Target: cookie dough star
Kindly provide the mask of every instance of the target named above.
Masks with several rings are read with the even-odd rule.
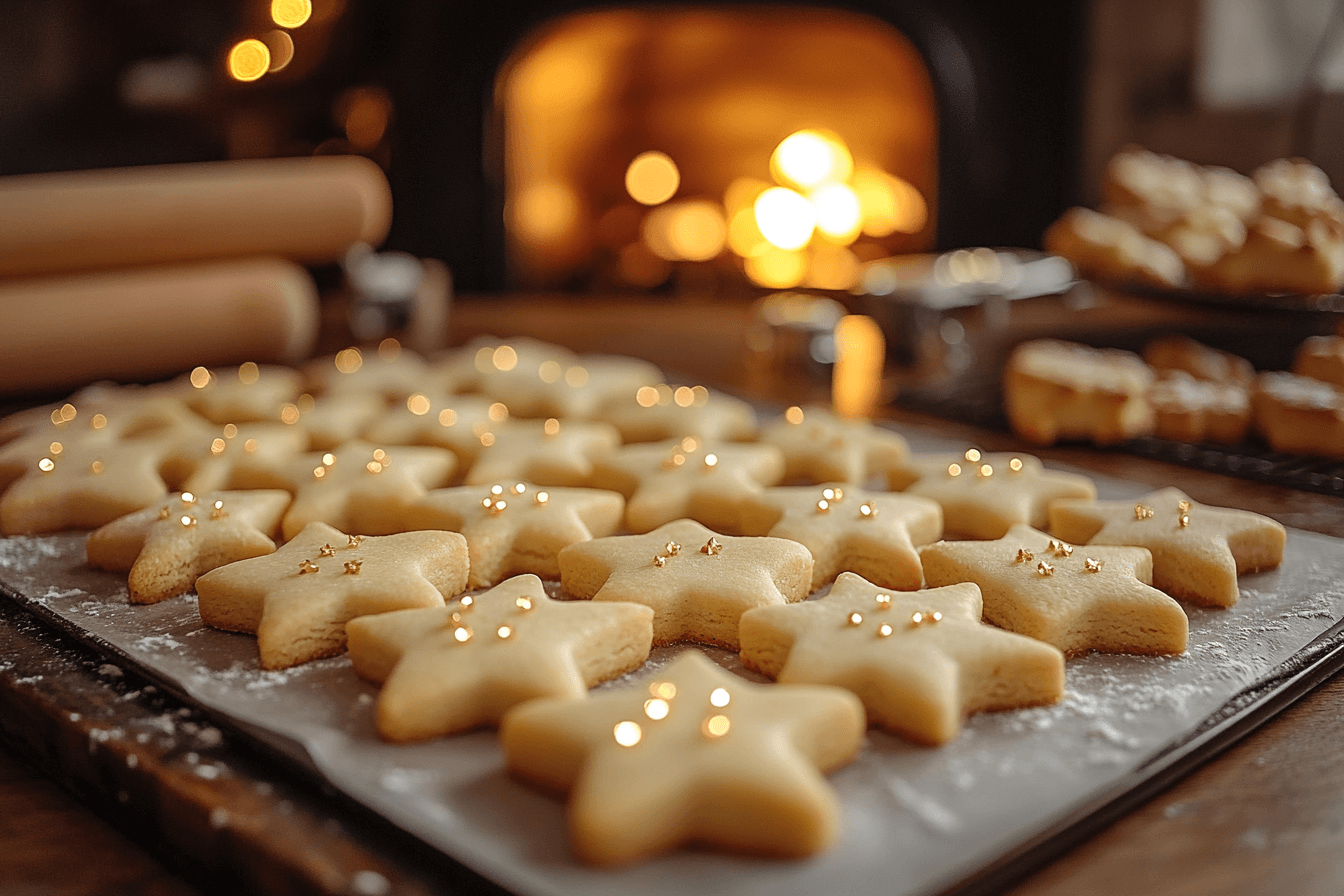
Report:
[[[491,586],[514,574],[531,573],[550,579],[559,579],[558,553],[566,546],[613,534],[619,527],[625,504],[619,493],[598,489],[543,487],[521,481],[510,485],[472,486],[433,490],[407,511],[405,527],[409,529],[444,529],[464,534],[470,558],[469,588]]]
[[[741,624],[742,662],[782,683],[830,684],[846,688],[862,699],[870,721],[916,742],[935,746],[953,740],[959,733],[964,716],[974,712],[1010,709],[1053,703],[1063,695],[1064,657],[1061,651],[1038,640],[983,624],[981,595],[977,585],[967,583],[895,595],[853,573],[842,573],[826,597],[787,606],[758,608],[744,613]]]
[[[626,864],[691,842],[733,851],[780,856],[805,856],[821,851],[835,839],[839,825],[839,801],[821,775],[851,761],[861,746],[865,725],[863,707],[849,691],[820,685],[754,685],[721,669],[699,653],[688,650],[644,686],[605,691],[582,701],[546,699],[527,702],[506,714],[499,733],[510,773],[551,790],[571,792],[568,816],[573,849],[583,861],[600,865]]]
[[[1185,651],[1189,622],[1179,604],[1152,586],[1152,557],[1145,549],[1129,547],[1077,547],[1020,524],[996,541],[937,542],[920,550],[926,582],[931,588],[972,581],[981,588],[986,622],[1051,644],[1070,655],[1089,651],[1144,654],[1173,654]]]
[[[933,499],[943,507],[945,535],[983,539],[1001,538],[1013,525],[1024,524],[1043,530],[1048,524],[1048,509],[1052,501],[1069,498],[1094,500],[1096,493],[1095,485],[1086,476],[1046,469],[1036,457],[1023,454],[984,454],[973,447],[961,454],[920,455],[912,457],[905,467],[888,475],[891,488]]]
[[[502,480],[523,479],[542,485],[579,486],[587,483],[593,472],[593,459],[620,446],[620,436],[611,425],[601,423],[561,421],[555,418],[545,420],[507,421],[491,429],[465,478],[466,484],[488,484]]]
[[[785,457],[784,481],[865,483],[873,476],[886,477],[891,471],[903,466],[910,456],[909,447],[904,438],[897,433],[875,426],[870,421],[842,419],[822,407],[791,408],[761,433],[760,441],[780,447]]]
[[[563,589],[578,598],[643,603],[655,609],[654,642],[661,645],[686,640],[720,645],[735,650],[738,646],[738,624],[741,614],[750,608],[803,600],[809,590],[813,563],[804,546],[781,538],[722,536],[691,520],[677,520],[647,534],[601,538],[565,547],[558,556]]]
[[[92,529],[147,506],[168,494],[168,488],[157,469],[168,447],[165,442],[149,439],[127,441],[79,445],[33,460],[25,473],[13,482],[0,499],[0,532],[6,535],[47,533],[70,529]]]
[[[270,465],[257,464],[236,472],[235,481],[242,488],[288,488],[295,498],[282,523],[285,539],[292,538],[308,524],[318,520],[354,534],[385,534],[404,531],[403,519],[406,509],[432,488],[444,485],[457,465],[451,451],[428,447],[399,447],[383,449],[364,442],[349,442],[331,452],[306,454],[291,461]]]
[[[1146,495],[1136,501],[1112,501],[1096,502],[1062,501],[1050,507],[1050,530],[1061,538],[1088,545],[1131,545],[1147,548],[1152,554],[1153,585],[1169,594],[1206,606],[1230,607],[1239,599],[1238,575],[1279,566],[1286,541],[1286,528],[1272,519],[1247,511],[1197,504],[1177,488],[1166,488]]]
[[[521,574],[479,595],[460,599],[444,607],[406,610],[352,619],[347,625],[350,655],[357,675],[383,684],[376,706],[377,727],[383,738],[393,741],[418,740],[497,724],[507,710],[524,701],[542,697],[577,699],[585,697],[589,687],[637,668],[647,659],[652,639],[652,610],[643,605],[550,600],[537,576]]]
[[[746,502],[744,529],[749,533],[793,540],[803,544],[815,559],[811,589],[816,591],[845,571],[854,572],[884,587],[900,590],[918,590],[924,581],[916,547],[936,541],[942,534],[942,509],[935,501],[911,495],[869,492],[845,483],[831,483],[819,486],[785,487],[772,488]]]
[[[771,445],[710,443],[688,437],[677,440],[649,444],[629,445],[596,460],[590,485],[621,492],[627,499],[625,523],[630,530],[639,534],[680,517],[694,519],[720,532],[742,532],[743,500],[780,481],[783,473],[783,458],[779,449]]]
[[[231,562],[269,554],[276,549],[272,537],[277,533],[281,517],[291,501],[289,493],[282,490],[256,490],[252,491],[222,491],[199,494],[185,492],[111,522],[91,533],[86,545],[88,562],[96,568],[129,572],[128,583],[131,602],[144,604],[158,602],[191,590],[200,575]]]
[[[226,565],[201,576],[196,583],[201,616],[207,624],[221,629],[257,634],[261,668],[278,670],[342,652],[346,644],[345,625],[351,618],[409,608],[443,606],[444,596],[458,594],[465,588],[468,562],[465,541],[460,534],[445,532],[413,532],[381,537],[350,536],[324,523],[314,522],[274,553]]]

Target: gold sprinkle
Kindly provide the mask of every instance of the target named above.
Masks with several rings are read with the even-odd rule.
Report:
[[[712,705],[717,708],[722,708],[727,706],[731,701],[731,697],[730,693],[726,688],[718,687],[713,690],[710,695],[709,700]]]
[[[875,595],[875,602],[879,610],[887,610],[891,609],[892,599],[891,595],[883,593]]]
[[[634,747],[642,740],[642,730],[638,723],[626,720],[618,723],[614,726],[613,735],[617,744],[624,747]]]
[[[180,499],[184,504],[193,504],[197,501],[197,497],[192,492],[186,491],[181,494]]]
[[[108,421],[106,416],[100,413],[94,415],[90,422],[91,428],[96,430],[100,430],[106,427]]]
[[[664,547],[664,552],[669,556],[675,556],[679,554],[681,549],[681,545],[672,541],[668,541]]]
[[[701,549],[701,553],[712,555],[718,555],[722,550],[722,545],[716,537],[711,537]]]
[[[362,565],[362,559],[352,559],[344,562],[344,573],[350,575],[357,575],[360,573]]]
[[[321,462],[323,466],[330,467],[336,463],[336,456],[332,453],[329,452],[322,455]]]
[[[487,496],[481,500],[481,504],[484,509],[488,510],[492,507],[493,503],[493,497]]]
[[[168,507],[164,507],[159,510],[158,516],[158,520],[165,520],[170,517],[171,513]]]
[[[981,478],[990,478],[993,474],[993,466],[987,463],[980,466],[977,471],[977,476]]]
[[[1186,513],[1181,513],[1178,518],[1178,524],[1180,528],[1187,528],[1190,523],[1190,516]]]
[[[703,725],[703,732],[706,737],[712,739],[716,739],[726,735],[730,729],[731,723],[727,715],[717,714],[707,718]]]
[[[861,613],[857,612],[851,612],[847,617],[846,624],[851,627],[856,627],[861,625],[863,621],[863,617]]]
[[[53,460],[49,457],[43,457],[38,463],[38,468],[43,472],[50,472],[54,470],[55,464]]]
[[[504,489],[502,485],[497,484],[490,487],[490,494],[497,497],[502,495],[504,493]]]
[[[357,547],[363,542],[364,536],[360,535],[349,535],[348,538],[347,547],[352,548]]]
[[[785,418],[789,424],[798,425],[804,422],[805,416],[803,410],[797,406],[790,406],[785,413]]]
[[[948,468],[948,474],[952,477],[956,477],[960,475],[962,471],[962,469],[960,465],[956,463],[951,463]]]
[[[816,505],[816,511],[819,513],[825,513],[829,511],[830,505],[828,501],[824,498],[819,500]]]
[[[188,528],[196,526],[197,524],[195,517],[188,515],[183,515],[179,521],[182,526]]]
[[[464,643],[470,640],[472,636],[471,628],[459,625],[454,628],[453,637],[459,643]]]
[[[238,434],[238,427],[234,424],[230,423],[223,426],[223,434],[226,439],[234,439]]]
[[[330,544],[329,543],[322,545],[319,549],[319,557],[331,557],[335,556],[336,549]]]
[[[822,491],[823,498],[829,501],[839,501],[843,499],[844,493],[842,489],[838,488],[827,488]]]
[[[923,613],[917,611],[912,614],[911,619],[911,625],[917,627],[925,622],[925,618]]]
[[[507,640],[512,636],[514,632],[513,628],[507,625],[501,625],[497,628],[496,633],[497,637],[502,640]]]
[[[515,601],[515,605],[519,610],[524,612],[531,611],[534,606],[532,599],[527,596],[520,596]]]
[[[655,556],[653,563],[655,567],[661,568],[665,566],[667,562],[667,557],[661,554]]]
[[[101,474],[105,471],[105,464],[100,458],[99,460],[95,460],[91,463],[90,468],[91,472],[96,475]]]
[[[1153,518],[1154,514],[1153,509],[1141,504],[1136,504],[1134,510],[1136,520],[1144,520]]]
[[[1018,551],[1014,562],[1021,563],[1028,563],[1034,559],[1034,553],[1031,551],[1021,547]]]
[[[935,624],[941,621],[943,617],[940,611],[934,611],[930,613],[916,611],[911,617],[911,627],[917,627],[928,624]]]
[[[503,512],[507,509],[507,502],[501,499],[494,502],[489,509],[492,515],[497,515]]]
[[[535,504],[542,506],[546,505],[549,501],[549,493],[546,491],[539,491],[534,498]]]
[[[1179,512],[1186,513],[1191,509],[1191,503],[1186,500],[1179,500],[1177,507]]]
[[[1039,575],[1043,577],[1048,577],[1054,575],[1054,567],[1045,561],[1043,560],[1038,563],[1036,569]]]
[[[248,453],[255,453],[260,445],[255,438],[249,438],[244,443],[244,451]]]
[[[876,505],[870,502],[866,502],[860,505],[859,512],[860,516],[866,518],[873,518],[877,516],[879,511]]]
[[[1073,547],[1063,541],[1051,539],[1048,545],[1048,549],[1053,555],[1067,557],[1072,555]]]
[[[210,447],[210,452],[214,455],[219,455],[223,453],[226,448],[226,443],[224,439],[220,438],[214,438]]]
[[[666,700],[654,697],[645,701],[644,706],[645,715],[652,720],[661,720],[666,718],[670,711],[670,705]]]
[[[303,559],[299,565],[299,575],[311,573],[315,573],[319,571],[319,566],[310,559]]]
[[[49,453],[54,456],[59,456],[63,450],[63,446],[61,442],[57,441],[52,441],[49,446]]]
[[[1017,457],[1012,457],[1009,462],[1008,465],[1011,472],[1017,473],[1023,471],[1023,461]]]
[[[554,418],[548,418],[543,425],[544,436],[551,437],[558,435],[560,428],[560,423],[558,419]]]
[[[662,699],[669,700],[675,698],[677,691],[675,683],[664,681],[660,682],[655,682],[650,685],[650,693]]]
[[[1085,558],[1085,571],[1089,573],[1099,573],[1104,565],[1104,561],[1091,558]]]
[[[935,611],[932,615],[932,622],[936,623],[941,621],[943,617],[940,611]]]
[[[227,513],[224,509],[224,501],[221,499],[217,499],[213,504],[211,512],[211,519],[220,519],[226,517]]]
[[[703,463],[706,470],[714,468],[718,463],[718,458],[716,454],[712,453],[709,453],[705,455]]]
[[[465,608],[468,608],[474,605],[474,598],[470,595],[465,595],[459,599],[460,605]]]
[[[893,629],[891,625],[884,623],[877,628],[877,637],[888,637],[893,633]]]
[[[675,404],[679,407],[690,407],[694,401],[694,394],[690,388],[682,385],[675,390],[673,399]]]
[[[981,460],[982,456],[981,452],[975,448],[970,448],[965,452],[964,457],[966,461],[973,463],[979,462]]]
[[[320,480],[325,477],[327,467],[319,466],[313,469],[313,473],[314,479]]]
[[[509,490],[511,494],[518,495],[524,494],[527,489],[526,483],[519,482],[511,486]]]

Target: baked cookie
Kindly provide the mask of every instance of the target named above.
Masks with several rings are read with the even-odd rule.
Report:
[[[169,446],[162,440],[138,439],[76,446],[45,455],[31,464],[0,497],[0,533],[7,535],[48,533],[71,529],[93,529],[154,503],[168,494],[168,488],[157,469]]]
[[[645,385],[611,401],[594,415],[594,419],[610,423],[618,428],[624,443],[650,442],[687,436],[709,441],[745,441],[755,437],[757,427],[755,414],[750,405],[739,399],[698,386],[672,386],[661,384]]]
[[[1035,340],[1017,345],[1006,363],[1003,386],[1007,415],[1014,432],[1032,445],[1049,446],[1061,439],[1085,439],[1100,445],[1115,444],[1153,431],[1153,413],[1145,397],[1154,376],[1152,371],[1136,354],[1115,350],[1100,350],[1057,340]]]
[[[406,529],[443,529],[460,532],[466,537],[470,561],[468,588],[478,588],[496,584],[509,576],[530,572],[548,579],[559,579],[558,553],[568,545],[611,535],[619,529],[625,501],[617,492],[595,489],[555,487],[538,488],[534,483],[515,482],[510,485],[470,486],[432,490],[406,511],[405,524]]]
[[[116,431],[109,427],[109,419],[99,413],[87,414],[76,420],[77,410],[73,404],[65,404],[52,410],[49,419],[46,413],[31,417],[20,425],[16,423],[11,430],[14,437],[0,445],[0,493],[16,479],[34,469],[43,458],[55,459],[68,448],[74,450],[95,448],[115,444],[118,438]],[[63,408],[68,408],[67,416],[63,416]]]
[[[1249,361],[1234,354],[1209,347],[1197,341],[1181,335],[1168,335],[1151,340],[1145,347],[1142,355],[1144,362],[1158,371],[1181,371],[1198,380],[1231,383],[1247,388],[1254,382],[1255,372]]]
[[[1175,601],[1152,586],[1152,557],[1145,549],[1133,547],[1075,547],[1027,526],[1017,525],[1001,539],[987,542],[940,542],[920,549],[926,580],[931,588],[971,581],[981,587],[985,621],[1054,646],[1069,654],[1097,652],[1147,654],[1171,654],[1184,652],[1189,628],[1185,613]]]
[[[430,489],[445,485],[457,465],[451,451],[427,447],[377,448],[367,442],[346,443],[332,452],[306,454],[277,464],[250,464],[235,471],[234,483],[246,488],[284,488],[294,493],[294,501],[286,513],[282,526],[285,538],[292,538],[309,523],[320,521],[351,533],[376,535],[404,531],[404,513]]]
[[[1264,164],[1253,173],[1252,177],[1262,196],[1262,210],[1265,215],[1286,221],[1304,229],[1319,223],[1328,225],[1337,232],[1344,228],[1344,203],[1333,189],[1325,172],[1305,159],[1279,159]]]
[[[553,363],[563,371],[580,364],[578,355],[567,348],[524,336],[503,340],[492,337],[484,337],[475,340],[463,349],[461,358],[471,357],[474,374],[461,388],[478,391],[495,400],[507,402],[508,397],[515,395],[528,395],[540,381],[543,370],[550,370]]]
[[[682,641],[695,641],[737,649],[739,616],[747,609],[802,600],[809,591],[813,562],[804,546],[784,539],[722,536],[691,520],[677,520],[646,534],[600,538],[565,547],[558,556],[563,589],[577,598],[642,603],[654,608],[654,642],[661,645]]]
[[[853,572],[880,586],[900,590],[917,590],[924,583],[916,546],[938,541],[942,534],[942,510],[937,501],[909,494],[869,492],[845,483],[832,483],[827,485],[771,488],[747,500],[743,516],[745,533],[795,540],[807,548],[814,560],[811,590],[818,590],[844,571]]]
[[[1236,382],[1197,379],[1180,370],[1170,370],[1153,382],[1148,392],[1148,399],[1155,416],[1155,434],[1160,438],[1185,442],[1212,442],[1222,444],[1237,444],[1244,439],[1250,427],[1251,411],[1249,392]]]
[[[583,699],[591,686],[638,668],[648,657],[652,634],[652,609],[638,604],[551,601],[537,576],[521,574],[479,595],[465,596],[443,607],[403,610],[352,619],[346,626],[349,652],[356,674],[384,685],[377,700],[376,721],[379,734],[388,741],[408,741],[452,734],[482,726],[496,726],[505,712],[517,704],[542,697]]]
[[[1180,288],[1185,282],[1184,266],[1179,256],[1168,246],[1147,236],[1132,224],[1115,217],[1079,207],[1068,210],[1048,228],[1043,237],[1045,250],[1069,260],[1083,276],[1105,280],[1137,283],[1164,289]]]
[[[869,721],[919,744],[938,745],[951,741],[959,733],[964,715],[983,711],[1013,709],[1056,702],[1063,694],[1064,657],[1060,650],[1038,640],[983,624],[981,592],[975,584],[959,584],[907,594],[893,594],[857,575],[843,572],[827,596],[791,605],[750,610],[742,616],[740,631],[742,661],[783,684],[831,684],[851,690],[863,701]]]
[[[350,536],[324,523],[315,521],[274,553],[222,566],[197,578],[200,614],[206,623],[220,629],[257,634],[261,668],[282,669],[342,652],[346,644],[345,623],[356,617],[412,608],[442,606],[445,597],[460,593],[466,586],[468,560],[465,540],[460,534],[442,531],[405,533],[381,537]]]
[[[281,490],[257,490],[249,491],[218,491],[201,494],[184,492],[106,524],[91,533],[86,544],[88,563],[95,568],[129,572],[128,585],[131,603],[155,603],[192,590],[199,575],[226,564],[271,553],[277,548],[273,539],[278,533],[280,520],[291,499],[288,492]]]
[[[324,396],[350,394],[378,396],[385,404],[399,404],[424,387],[431,375],[428,363],[416,353],[401,347],[396,339],[384,339],[375,352],[349,346],[332,356],[312,362],[304,367],[308,389]]]
[[[625,523],[632,532],[641,533],[681,517],[694,519],[721,532],[741,533],[744,500],[779,482],[785,468],[781,451],[772,445],[712,443],[688,437],[679,440],[626,446],[595,459],[590,485],[617,491],[627,497]]]
[[[232,487],[235,467],[248,463],[277,464],[290,460],[308,449],[308,435],[301,429],[279,423],[245,423],[238,425],[211,426],[198,434],[177,440],[166,456],[160,470],[167,482],[175,489],[202,494]]]
[[[308,450],[329,450],[359,437],[370,423],[385,412],[387,405],[381,394],[340,391],[317,398],[305,392],[281,408],[280,417],[282,423],[293,426],[306,434]]]
[[[283,408],[294,401],[302,392],[303,378],[299,372],[290,368],[246,362],[236,369],[222,368],[214,370],[198,367],[175,383],[176,388],[187,405],[210,421],[219,424],[274,421],[280,419]]]
[[[460,469],[467,469],[482,449],[481,438],[509,417],[507,408],[502,404],[479,395],[451,395],[427,392],[418,392],[411,395],[404,403],[388,409],[368,424],[363,438],[377,444],[430,446],[450,449],[458,456]]]
[[[783,453],[785,463],[784,482],[834,482],[864,484],[874,477],[884,477],[908,458],[910,451],[905,439],[897,433],[873,425],[870,421],[843,419],[820,407],[801,408],[794,405],[760,433],[760,442],[777,446]]]
[[[509,479],[523,479],[547,486],[578,486],[586,484],[594,472],[594,459],[620,447],[620,435],[608,424],[585,421],[563,421],[550,417],[546,420],[509,420],[491,427],[479,438],[480,448],[465,476],[466,484],[486,484]]]
[[[1299,348],[1296,354],[1293,366],[1293,373],[1330,383],[1337,388],[1344,389],[1344,336],[1314,336],[1306,339]]]
[[[1250,226],[1245,244],[1237,251],[1224,255],[1200,275],[1203,282],[1224,292],[1312,295],[1337,292],[1344,283],[1344,237],[1336,225],[1318,221],[1303,227],[1275,217],[1263,216]]]
[[[526,418],[590,419],[608,403],[622,396],[636,393],[642,386],[653,386],[663,381],[662,372],[653,364],[632,358],[598,355],[583,355],[568,360],[556,355],[539,362],[535,377],[516,377],[505,383],[495,383],[489,375],[481,382],[494,398],[506,404],[514,416]]]
[[[1322,381],[1285,372],[1264,372],[1259,375],[1251,399],[1254,429],[1276,450],[1287,453],[1339,458],[1344,457],[1344,390]]]
[[[725,671],[697,652],[688,650],[645,685],[605,691],[582,701],[543,699],[522,704],[506,714],[499,728],[509,773],[547,789],[570,793],[568,817],[573,851],[585,862],[604,866],[629,863],[690,843],[739,852],[780,856],[808,856],[824,849],[837,837],[840,815],[838,799],[820,775],[850,761],[861,747],[866,726],[861,703],[846,690],[825,686],[752,684]]]
[[[904,468],[893,472],[889,478],[891,488],[934,500],[942,507],[945,537],[992,539],[1002,537],[1013,525],[1024,524],[1043,529],[1048,523],[1048,508],[1052,501],[1064,498],[1094,499],[1097,491],[1091,480],[1082,475],[1046,469],[1038,458],[1024,454],[984,454],[972,447],[961,454],[914,455]]]
[[[1285,527],[1270,518],[1247,511],[1200,505],[1176,488],[1166,488],[1148,494],[1136,501],[1091,502],[1059,501],[1050,507],[1050,530],[1059,537],[1092,548],[1096,545],[1131,545],[1144,547],[1152,553],[1152,584],[1166,593],[1206,606],[1229,607],[1239,600],[1238,575],[1276,567],[1281,563],[1286,537]]]

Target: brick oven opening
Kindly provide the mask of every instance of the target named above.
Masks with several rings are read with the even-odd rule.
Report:
[[[846,290],[855,283],[862,260],[932,248],[937,218],[938,114],[931,77],[916,47],[891,25],[863,14],[834,10],[763,7],[710,9],[616,9],[578,13],[546,23],[519,42],[499,70],[494,91],[494,119],[502,142],[506,271],[513,286],[599,290],[725,291],[799,286]]]

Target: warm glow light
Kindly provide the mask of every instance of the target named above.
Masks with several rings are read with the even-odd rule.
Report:
[[[857,238],[861,230],[862,212],[860,201],[854,190],[843,184],[826,184],[814,191],[809,197],[816,214],[816,228],[832,241],[844,245],[851,243]]]
[[[766,240],[779,249],[792,250],[804,247],[811,237],[815,224],[815,212],[811,204],[801,194],[782,187],[775,187],[764,192],[757,199],[754,205],[755,223]]]
[[[366,151],[374,149],[381,141],[386,131],[392,111],[392,101],[386,91],[373,87],[361,87],[350,90],[344,99],[344,127],[347,139],[355,150]]]
[[[655,151],[640,153],[628,166],[625,177],[625,185],[630,196],[638,202],[645,205],[657,205],[670,199],[676,192],[680,183],[680,173],[674,161],[664,153]]]
[[[744,258],[760,254],[770,248],[769,242],[765,239],[756,223],[754,209],[749,205],[734,213],[728,227],[727,242],[733,252]]]
[[[847,315],[838,322],[835,329],[836,358],[832,380],[833,404],[838,415],[851,418],[865,418],[870,417],[880,397],[882,376],[885,360],[885,341],[880,327],[872,318],[860,315]]]
[[[431,402],[423,393],[415,393],[407,398],[407,407],[410,412],[417,416],[425,416],[431,408]]]
[[[344,374],[354,373],[362,367],[362,354],[357,348],[351,347],[339,351],[335,357],[335,365],[338,371]]]
[[[676,207],[668,204],[651,210],[645,217],[641,230],[644,243],[653,254],[666,261],[678,260],[679,256],[672,244],[670,235]]]
[[[745,274],[756,284],[767,288],[780,289],[790,288],[801,283],[807,271],[807,258],[802,252],[779,249],[770,247],[762,253],[744,259]]]
[[[752,208],[757,197],[766,190],[773,186],[770,182],[756,178],[742,176],[733,180],[725,192],[724,199],[724,207],[730,216],[736,215],[740,210]]]
[[[915,233],[923,229],[927,221],[928,210],[926,202],[917,189],[903,179],[875,169],[861,169],[855,173],[852,184],[862,210],[862,233],[874,237],[885,237],[895,232]]]
[[[292,61],[294,54],[294,43],[288,32],[276,29],[264,34],[261,39],[266,45],[270,53],[269,72],[276,72],[282,70]]]
[[[271,17],[276,24],[284,28],[298,28],[307,22],[312,14],[312,5],[311,0],[272,0],[271,7]]]
[[[775,149],[770,160],[771,172],[778,182],[795,186],[807,190],[828,182],[839,182],[847,180],[853,171],[853,160],[848,148],[838,136],[826,131],[809,129],[796,132],[785,138]]]
[[[254,362],[249,361],[243,363],[238,370],[238,375],[239,379],[242,383],[247,385],[254,384],[258,381],[260,372],[258,365]]]
[[[616,741],[620,746],[632,747],[638,744],[642,738],[642,730],[636,722],[630,721],[622,721],[614,727],[613,734]]]
[[[235,44],[228,53],[227,65],[231,76],[237,80],[247,82],[254,81],[262,77],[269,69],[271,60],[269,48],[262,41],[255,39],[246,39]]]
[[[858,284],[862,275],[862,265],[857,256],[848,248],[822,246],[813,250],[805,285],[815,289],[834,290],[850,290]]]
[[[577,222],[579,210],[579,201],[573,190],[567,185],[554,181],[541,181],[524,188],[511,205],[509,218],[511,229],[522,240],[536,244],[545,244],[557,242],[567,235]]]
[[[727,230],[722,211],[717,204],[706,201],[679,203],[673,210],[669,220],[666,237],[671,249],[679,258],[691,261],[707,261],[717,256],[725,246]]]
[[[516,350],[508,345],[501,345],[495,349],[492,355],[492,364],[498,370],[506,372],[514,369],[518,362],[518,356]]]

